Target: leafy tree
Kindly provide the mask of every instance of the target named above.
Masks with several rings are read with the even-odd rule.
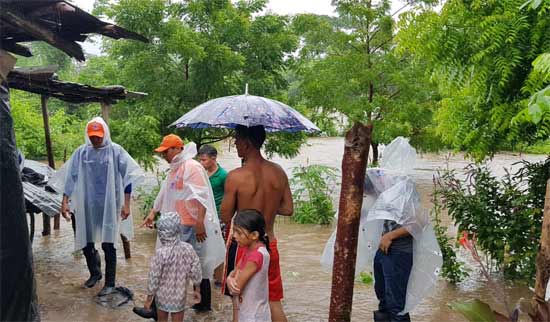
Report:
[[[546,52],[538,56],[532,63],[533,68],[529,75],[525,85],[523,91],[532,95],[529,100],[526,108],[519,112],[512,121],[513,125],[520,126],[530,123],[536,125],[536,139],[545,140],[550,134],[550,79],[550,53]],[[538,16],[544,19],[550,9],[550,1],[539,1],[529,0],[521,7],[533,11],[538,11]]]
[[[114,119],[148,116],[158,121],[150,120],[150,128],[143,131],[151,131],[145,136],[152,138],[153,132],[162,135],[174,130],[168,128],[169,124],[194,107],[212,98],[243,93],[245,84],[249,82],[252,94],[282,99],[287,85],[284,75],[287,64],[285,58],[297,48],[297,38],[290,31],[287,18],[275,15],[254,16],[263,9],[267,1],[263,0],[232,2],[228,0],[217,0],[174,2],[166,0],[122,0],[118,1],[98,0],[95,7],[95,13],[105,15],[117,23],[141,34],[151,40],[150,44],[134,42],[104,40],[103,47],[107,55],[92,62],[90,72],[83,71],[93,77],[100,68],[107,67],[111,78],[133,90],[150,93],[146,99],[129,103],[121,102],[113,112]],[[294,155],[305,136],[299,135],[270,136],[267,147],[277,149],[272,151],[285,155]],[[222,130],[181,130],[180,134],[200,145],[225,138],[232,133]],[[148,146],[138,153],[150,153],[152,146]],[[125,145],[128,138],[122,135],[118,140]],[[280,137],[285,137],[289,144],[279,144]],[[132,126],[143,126],[139,122],[127,125],[127,130]]]
[[[373,147],[380,143],[387,143],[397,136],[402,135],[410,137],[417,146],[429,148],[427,137],[434,134],[428,129],[433,117],[431,105],[435,91],[424,73],[425,66],[422,62],[413,60],[409,52],[395,52],[395,24],[390,11],[390,1],[356,1],[333,1],[339,14],[339,18],[311,15],[298,15],[293,22],[293,27],[302,38],[304,45],[300,50],[300,55],[298,60],[299,88],[298,96],[319,115],[323,117],[336,113],[342,113],[352,122],[358,121],[367,124],[374,124]]]
[[[14,128],[17,140],[17,144],[27,158],[34,159],[46,159],[46,151],[44,133],[44,128],[40,106],[40,101],[37,95],[27,93],[18,91],[11,91],[12,115],[14,119]],[[59,109],[49,115],[50,130],[54,155],[55,160],[62,160],[65,156],[65,152],[69,155],[75,149],[83,143],[85,123],[78,118],[65,113],[63,109]]]
[[[362,204],[362,184],[365,174],[369,145],[373,145],[373,160],[377,159],[377,143],[384,139],[382,130],[407,123],[396,119],[399,115],[412,116],[406,113],[400,114],[401,110],[406,110],[411,102],[422,105],[424,85],[419,87],[421,76],[413,80],[404,76],[403,69],[407,69],[412,61],[406,56],[400,56],[395,50],[394,35],[395,31],[389,1],[349,0],[333,1],[339,15],[338,19],[308,15],[298,16],[294,22],[295,29],[302,38],[303,46],[300,51],[300,89],[307,106],[321,108],[324,113],[343,113],[353,125],[347,133],[342,164],[342,188],[340,197],[338,225],[335,244],[335,255],[333,269],[333,284],[329,317],[329,321],[350,321],[353,295],[353,280],[359,223],[359,215]],[[405,130],[413,127],[403,126]]]
[[[532,9],[520,8],[525,0],[483,1],[450,0],[445,2],[439,14],[432,10],[420,10],[410,11],[401,16],[398,39],[399,46],[428,61],[432,73],[432,77],[438,84],[441,97],[436,117],[437,123],[437,130],[444,142],[457,149],[465,150],[478,159],[482,158],[499,150],[512,147],[519,142],[530,142],[537,140],[535,126],[515,126],[511,122],[515,115],[526,107],[526,100],[533,91],[532,84],[538,76],[533,74],[531,63],[538,55],[547,51],[550,44],[549,32],[550,23],[544,14],[540,15]]]

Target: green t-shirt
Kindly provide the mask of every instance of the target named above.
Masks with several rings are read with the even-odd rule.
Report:
[[[220,208],[221,204],[224,194],[224,188],[225,182],[227,175],[227,171],[218,164],[218,168],[216,172],[209,177],[209,178],[213,191],[216,207],[218,214],[220,213]]]

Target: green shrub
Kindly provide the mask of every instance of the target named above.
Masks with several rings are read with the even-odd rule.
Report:
[[[139,195],[140,205],[139,209],[142,216],[144,219],[148,215],[153,206],[157,196],[161,188],[163,182],[166,177],[166,174],[159,171],[155,169],[156,179],[156,185],[154,185],[150,191],[147,190],[141,187],[137,189]],[[161,214],[157,214],[155,221],[157,220],[160,215]]]
[[[447,228],[441,221],[441,215],[443,208],[441,197],[441,193],[434,178],[434,188],[432,196],[433,207],[431,211],[431,214],[434,225],[434,229],[438,243],[441,249],[443,258],[443,265],[441,271],[441,276],[445,278],[449,283],[455,284],[463,280],[468,274],[464,267],[464,263],[457,259],[456,253],[454,245],[457,244],[448,235]]]
[[[318,165],[312,165],[310,166],[293,168],[293,177],[290,182],[293,190],[294,204],[295,209],[293,219],[296,222],[306,224],[316,224],[327,225],[331,223],[334,217],[335,211],[332,204],[332,194],[337,184],[337,170],[330,167]]]
[[[507,171],[502,179],[497,179],[490,171],[486,165],[469,165],[466,169],[466,179],[459,178],[454,172],[447,172],[442,175],[438,188],[440,194],[445,205],[461,231],[475,232],[480,249],[489,257],[489,264],[496,263],[496,268],[503,272],[505,277],[511,279],[521,279],[532,282],[535,275],[535,264],[541,230],[545,191],[546,181],[550,176],[550,158],[542,162],[534,163],[523,161],[519,163],[523,166],[514,174]]]
[[[361,272],[359,276],[359,279],[363,284],[368,285],[372,285],[374,282],[374,278],[372,273],[368,272]]]

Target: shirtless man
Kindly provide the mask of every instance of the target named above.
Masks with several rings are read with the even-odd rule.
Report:
[[[277,248],[277,242],[273,228],[276,215],[291,216],[293,212],[293,204],[292,197],[287,176],[280,166],[272,162],[265,160],[261,154],[260,150],[265,140],[265,130],[263,126],[256,126],[248,128],[240,125],[236,129],[235,140],[238,156],[243,159],[244,165],[230,172],[226,178],[225,193],[221,206],[222,220],[228,225],[237,210],[256,209],[263,214],[266,224],[266,232],[270,241],[271,256],[269,270],[269,297],[272,320],[276,322],[287,322],[282,306],[283,290],[279,264],[279,256]],[[232,246],[236,248],[236,243]]]

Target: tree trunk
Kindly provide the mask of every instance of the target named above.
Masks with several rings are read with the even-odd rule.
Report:
[[[547,181],[544,209],[544,213],[539,251],[538,253],[536,263],[537,268],[536,272],[535,291],[535,295],[532,301],[532,305],[534,309],[534,315],[531,317],[534,322],[550,321],[550,303],[545,300],[546,289],[550,278],[550,180]]]
[[[342,185],[339,204],[339,212],[335,246],[334,247],[334,257],[329,322],[337,322],[350,321],[351,317],[355,271],[360,215],[362,205],[364,182],[372,130],[372,124],[365,125],[361,123],[355,123],[353,127],[346,133],[344,154],[342,164]]]

